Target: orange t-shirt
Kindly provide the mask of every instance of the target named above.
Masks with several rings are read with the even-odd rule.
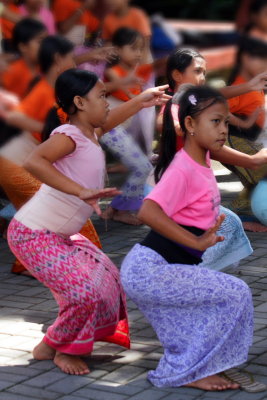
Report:
[[[77,9],[81,7],[81,2],[77,0],[54,0],[52,10],[56,23],[62,22],[70,17]],[[87,9],[81,16],[77,23],[86,26],[87,32],[95,32],[99,27],[100,23],[98,19]]]
[[[228,99],[229,109],[232,114],[243,115],[247,116],[253,113],[259,107],[263,108],[265,105],[265,98],[263,89],[258,91],[254,91],[247,93],[243,94],[239,96]],[[264,127],[265,117],[264,112],[261,112],[256,121],[256,124],[260,127]],[[246,82],[244,78],[239,75],[235,80],[232,85],[238,85]]]
[[[23,99],[19,105],[16,110],[22,112],[27,116],[40,122],[45,122],[47,115],[50,110],[55,104],[55,94],[54,89],[43,77],[34,87],[28,95]],[[41,132],[32,132],[32,134],[37,140],[41,141]]]
[[[135,75],[140,78],[147,82],[150,77],[153,70],[152,64],[145,64],[136,68]],[[117,76],[122,78],[128,76],[129,72],[119,65],[114,66],[110,68],[115,72]],[[111,93],[111,95],[119,99],[124,101],[128,101],[130,98],[127,94],[127,93],[120,89]],[[141,93],[142,89],[140,85],[137,85],[134,87],[127,90],[134,95],[137,95]]]
[[[111,40],[112,37],[116,30],[122,27],[126,27],[131,28],[136,30],[146,37],[151,35],[151,31],[150,24],[149,20],[147,16],[140,8],[130,7],[129,12],[125,15],[120,17],[112,13],[108,14],[104,19],[102,29],[102,35],[103,39],[107,40]]]
[[[3,38],[6,39],[11,39],[12,37],[12,33],[15,23],[10,21],[10,20],[4,18],[0,18],[0,22],[2,33]],[[20,14],[19,8],[15,5],[13,4],[7,4],[6,7],[7,8],[11,11],[15,13]]]
[[[23,98],[27,93],[28,88],[30,83],[36,75],[29,68],[25,62],[23,58],[17,60],[10,65],[6,71],[2,74],[1,79],[4,88],[9,91],[16,94],[19,98]]]

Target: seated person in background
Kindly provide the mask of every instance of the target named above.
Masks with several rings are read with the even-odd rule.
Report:
[[[39,47],[42,40],[43,40],[47,33],[45,26],[39,21],[29,18],[25,18],[16,24],[13,31],[13,39],[14,47],[20,55],[20,58],[9,65],[8,69],[2,74],[1,79],[2,86],[7,90],[15,94],[20,98],[24,97],[30,89],[30,84],[39,76],[38,55]]]

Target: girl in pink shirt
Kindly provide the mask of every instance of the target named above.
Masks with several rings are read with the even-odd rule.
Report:
[[[219,151],[227,140],[229,113],[226,101],[220,93],[211,88],[194,86],[183,94],[179,102],[179,124],[185,136],[184,149],[177,153],[169,166],[160,171],[158,183],[145,200],[137,216],[152,229],[141,244],[137,244],[124,259],[121,270],[121,280],[126,293],[137,305],[154,328],[164,349],[164,353],[156,369],[148,373],[148,378],[156,387],[180,386],[184,385],[206,390],[215,390],[237,389],[238,385],[216,375],[224,370],[238,365],[246,361],[253,334],[253,307],[249,288],[242,280],[200,265],[203,252],[208,248],[224,240],[224,237],[215,235],[225,217],[219,214],[220,194],[210,165],[209,156],[210,151]]]
[[[59,306],[59,313],[57,319],[48,329],[42,341],[33,351],[34,358],[40,360],[51,359],[65,373],[80,375],[89,373],[88,367],[79,356],[91,354],[95,340],[114,342],[129,348],[129,338],[125,298],[120,281],[118,270],[108,257],[89,240],[77,233],[94,211],[101,213],[97,202],[99,198],[113,196],[119,193],[115,188],[104,189],[105,164],[103,154],[97,138],[142,108],[151,106],[165,98],[164,91],[166,86],[149,89],[130,101],[109,112],[105,87],[95,74],[75,69],[71,69],[62,73],[56,81],[55,92],[58,103],[69,117],[69,123],[57,127],[51,134],[50,138],[36,148],[23,166],[44,183],[39,190],[15,215],[9,226],[8,241],[11,249],[16,256],[34,276],[51,290]]]

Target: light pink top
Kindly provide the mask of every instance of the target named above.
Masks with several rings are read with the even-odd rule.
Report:
[[[45,25],[49,34],[52,35],[56,33],[55,22],[54,17],[52,13],[48,8],[43,6],[40,10],[39,13],[39,18],[41,22]],[[25,5],[20,5],[19,8],[21,15],[26,16],[30,15]]]
[[[212,169],[209,167],[205,167],[196,162],[183,149],[176,153],[174,159],[163,175],[159,182],[152,191],[145,199],[149,199],[155,201],[169,217],[179,224],[197,227],[201,229],[206,230],[214,224],[219,214],[220,195]],[[207,162],[210,166],[210,161],[209,154],[207,154]]]
[[[93,211],[92,207],[87,204],[76,196],[64,193],[53,188],[43,183],[38,192],[16,213],[15,218],[16,219],[31,229],[46,229],[55,232],[64,236],[70,236],[80,231],[85,222],[91,215]],[[56,161],[53,165],[61,172],[68,177],[86,188],[96,189],[104,187],[105,167],[105,163],[104,154],[101,148],[86,137],[83,134],[76,126],[65,124],[55,129],[50,135],[60,134],[64,134],[70,137],[74,142],[76,146],[74,152]]]

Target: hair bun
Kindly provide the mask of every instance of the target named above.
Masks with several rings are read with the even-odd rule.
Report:
[[[186,91],[194,87],[194,85],[189,83],[181,84],[177,92],[173,95],[172,99],[172,103],[175,104],[179,104],[181,98]]]

